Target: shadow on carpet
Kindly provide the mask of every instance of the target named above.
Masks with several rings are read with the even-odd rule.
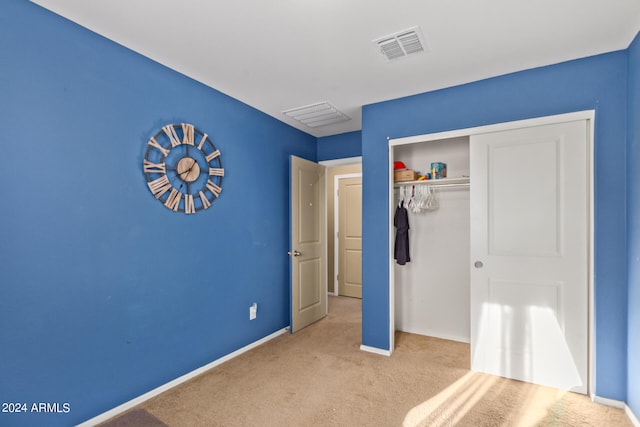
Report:
[[[165,423],[160,420],[144,409],[137,409],[126,413],[107,422],[100,425],[102,427],[169,427]]]

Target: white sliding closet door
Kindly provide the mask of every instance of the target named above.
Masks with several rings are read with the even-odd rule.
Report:
[[[586,393],[588,373],[588,224],[589,200],[587,120],[582,120],[471,136],[471,290],[471,366],[473,370],[544,385]]]

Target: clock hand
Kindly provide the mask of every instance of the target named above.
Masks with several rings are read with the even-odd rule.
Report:
[[[193,161],[192,166],[191,164],[190,168],[183,172],[178,174],[179,177],[184,181],[182,177],[182,175],[185,175],[185,173],[188,177],[188,175],[192,170],[196,164],[197,163],[196,159],[192,159]]]

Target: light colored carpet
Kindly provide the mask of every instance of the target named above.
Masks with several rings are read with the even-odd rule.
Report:
[[[467,344],[399,332],[396,337],[396,350],[391,358],[361,351],[361,300],[341,297],[330,297],[328,317],[292,335],[283,335],[145,403],[140,406],[170,427],[231,426],[533,426],[632,426],[623,410],[593,403],[585,396],[469,371],[469,348]]]

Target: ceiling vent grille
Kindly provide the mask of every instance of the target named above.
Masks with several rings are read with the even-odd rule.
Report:
[[[322,102],[318,103],[296,108],[290,109],[282,112],[287,116],[309,127],[314,128],[338,123],[350,120],[352,119],[328,102]]]
[[[423,52],[426,50],[424,40],[419,27],[415,27],[405,30],[379,38],[373,41],[377,46],[381,54],[383,54],[388,61],[394,60],[411,55]]]

